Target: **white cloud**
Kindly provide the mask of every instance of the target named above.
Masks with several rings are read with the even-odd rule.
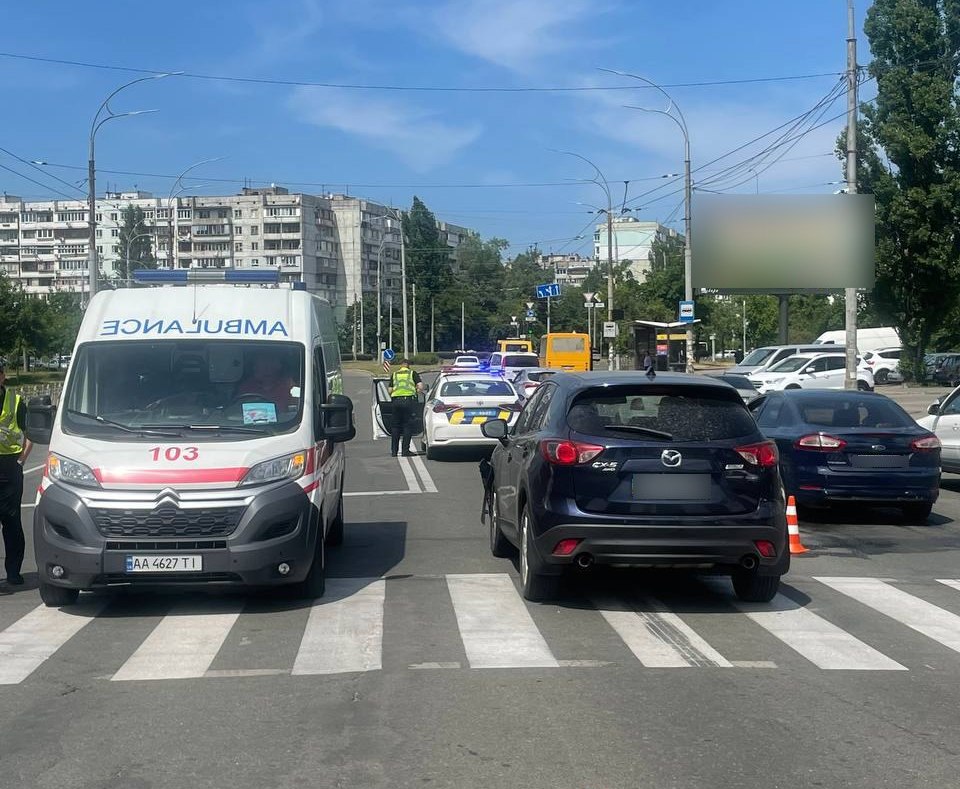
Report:
[[[450,0],[432,16],[437,33],[450,47],[514,71],[526,71],[546,57],[585,46],[580,21],[587,15],[597,13],[597,6],[583,0]]]
[[[374,146],[394,153],[415,171],[427,171],[449,161],[462,149],[477,139],[483,130],[478,124],[454,125],[438,119],[436,113],[396,101],[355,94],[345,90],[305,88],[295,89],[288,102],[288,106],[302,121],[324,128],[331,128],[361,139]]]

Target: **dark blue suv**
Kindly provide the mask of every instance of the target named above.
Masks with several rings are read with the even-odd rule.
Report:
[[[630,567],[678,567],[730,574],[740,599],[764,602],[773,598],[790,563],[784,501],[776,445],[762,435],[736,390],[726,383],[693,375],[590,372],[557,374],[538,387],[512,428],[499,419],[483,425],[484,434],[500,441],[491,458],[486,482],[492,554],[503,558],[519,548],[522,592],[528,601],[555,597],[560,579],[567,568],[588,568],[594,564]]]

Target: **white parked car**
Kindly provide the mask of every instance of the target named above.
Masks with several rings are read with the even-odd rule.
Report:
[[[456,357],[453,364],[450,369],[460,371],[472,371],[479,370],[481,366],[479,357],[470,355],[462,355]]]
[[[929,406],[928,415],[916,420],[920,426],[934,433],[941,442],[941,467],[943,471],[954,473],[960,473],[960,386],[947,395],[940,398]]]
[[[481,431],[481,425],[491,419],[503,419],[512,425],[522,408],[521,399],[515,386],[500,375],[457,373],[441,373],[427,395],[424,410],[424,430],[421,442],[427,458],[434,459],[439,448],[456,446],[493,446],[498,440],[486,438]]]
[[[790,357],[764,372],[748,376],[761,394],[771,391],[794,389],[843,389],[845,374],[845,356],[841,354],[829,354],[804,353]],[[858,356],[857,389],[864,391],[872,391],[874,387],[874,376]]]
[[[903,380],[899,367],[902,348],[898,346],[868,351],[863,354],[864,361],[873,372],[876,384],[880,385],[892,382],[899,382]]]

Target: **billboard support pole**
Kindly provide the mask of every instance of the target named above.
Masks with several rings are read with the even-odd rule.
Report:
[[[778,328],[779,340],[779,344],[784,345],[788,344],[789,340],[788,336],[789,314],[789,298],[788,294],[778,294],[779,310],[779,323]]]

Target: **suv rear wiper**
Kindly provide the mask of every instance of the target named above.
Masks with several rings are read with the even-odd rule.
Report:
[[[98,414],[94,414],[72,409],[65,409],[67,414],[73,416],[86,418],[107,426],[113,427],[126,432],[141,435],[152,435],[170,437],[177,437],[176,433],[160,430],[166,426],[158,426],[151,428],[151,426],[133,427],[126,424],[108,419]]]
[[[635,425],[611,424],[602,426],[607,430],[616,430],[630,432],[636,432],[641,433],[666,440],[673,440],[673,435],[666,432]]]
[[[273,435],[275,431],[242,426],[202,424],[178,424],[174,425],[145,425],[146,428],[165,428],[181,430],[189,430],[215,432],[229,432],[263,436],[264,435]]]

